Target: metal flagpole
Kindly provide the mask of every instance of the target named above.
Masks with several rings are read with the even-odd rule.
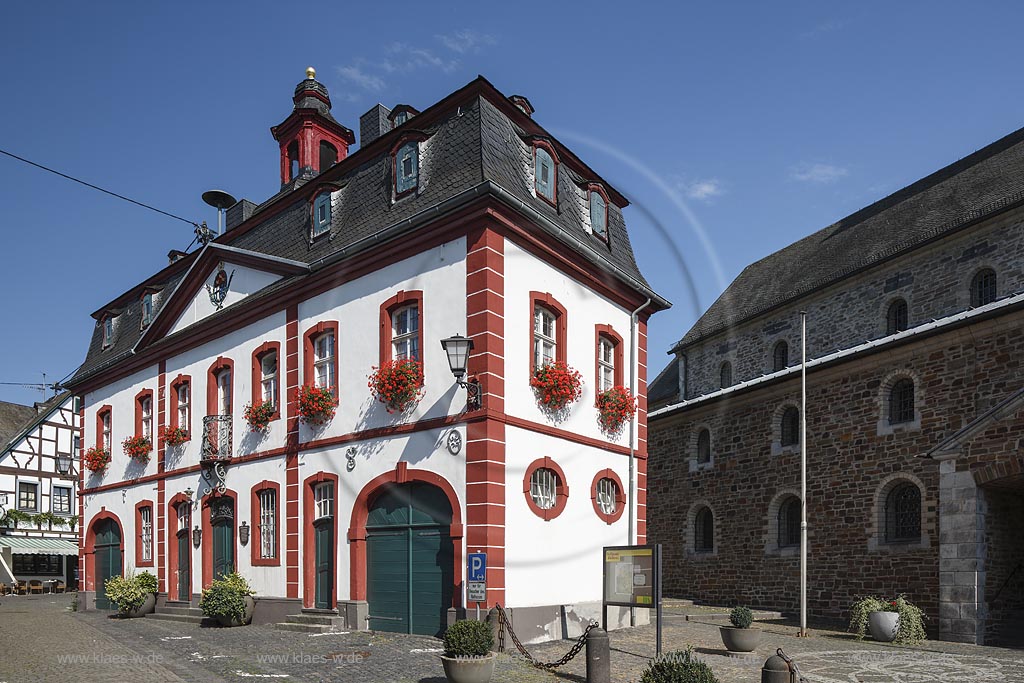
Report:
[[[809,635],[807,631],[807,505],[806,494],[807,472],[806,417],[806,311],[801,311],[801,387],[800,424],[801,428],[800,439],[801,461],[801,491],[800,498],[801,504],[800,579],[800,637],[805,637]]]

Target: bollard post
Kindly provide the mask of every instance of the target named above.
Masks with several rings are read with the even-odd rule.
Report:
[[[610,683],[610,643],[607,631],[597,626],[587,635],[586,644],[586,683]]]
[[[497,652],[501,652],[499,641],[499,629],[500,627],[498,609],[492,608],[488,611],[487,620],[491,628],[493,639],[492,651]]]

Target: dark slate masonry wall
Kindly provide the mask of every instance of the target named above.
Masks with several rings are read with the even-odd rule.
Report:
[[[731,361],[736,384],[772,372],[772,349],[780,339],[789,343],[791,366],[799,363],[800,325],[799,310],[808,310],[808,357],[812,358],[886,335],[886,311],[892,300],[900,296],[908,302],[909,324],[914,326],[964,310],[969,306],[969,284],[974,274],[984,267],[993,268],[997,273],[998,296],[1003,297],[1024,289],[1024,226],[1018,212],[1011,217],[998,219],[943,240],[816,292],[812,295],[731,330],[687,347],[684,352],[687,360],[687,399],[719,390],[720,367],[723,361]]]
[[[1023,384],[1020,363],[1024,346],[1024,314],[1016,312],[808,374],[809,611],[814,618],[847,619],[849,606],[858,594],[905,593],[929,614],[932,634],[937,628],[939,586],[939,462],[918,457]],[[799,557],[793,549],[773,549],[773,513],[781,491],[800,491],[799,451],[771,448],[781,404],[800,400],[798,376],[732,398],[697,404],[672,416],[651,420],[648,538],[665,546],[665,594],[725,605],[743,604],[797,611],[799,597]],[[879,536],[880,501],[886,485],[898,477],[908,478],[923,487],[922,542],[912,545],[888,545]],[[917,381],[921,425],[888,433],[880,427],[885,379],[895,371],[909,372]],[[969,457],[956,461],[957,472],[1019,459],[1023,420],[1018,416],[974,445]],[[695,504],[707,501],[715,514],[715,551],[710,554],[693,553],[692,520]],[[707,469],[695,466],[695,432],[702,425],[711,429],[713,460]],[[937,267],[920,271],[914,282],[935,279],[959,283],[974,263],[952,273]],[[995,261],[998,271],[1019,273],[1010,263]],[[911,294],[911,307],[926,308],[924,297]],[[1009,552],[1005,543],[994,543],[989,555]],[[950,291],[941,306],[952,306],[959,292]],[[999,559],[1000,567],[1016,558]],[[1019,252],[1019,243],[1004,251]]]

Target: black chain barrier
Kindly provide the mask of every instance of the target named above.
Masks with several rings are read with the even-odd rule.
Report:
[[[555,669],[569,662],[584,648],[588,634],[591,630],[600,625],[595,621],[591,621],[584,631],[567,653],[557,661],[548,663],[540,662],[529,653],[521,643],[514,631],[503,608],[499,603],[495,605],[498,612],[499,624],[499,650],[504,653],[505,647],[505,632],[506,628],[519,653],[529,661],[535,667],[547,670]]]

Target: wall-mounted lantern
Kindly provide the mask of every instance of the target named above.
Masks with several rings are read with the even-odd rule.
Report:
[[[476,379],[469,382],[464,381],[469,355],[474,347],[474,342],[470,339],[457,334],[451,337],[441,340],[441,344],[447,355],[449,365],[458,385],[467,390],[467,404],[470,409],[479,409],[481,405],[480,384]]]
[[[64,475],[68,474],[70,472],[71,464],[71,456],[67,454],[58,454],[56,458],[56,465],[58,473]]]
[[[197,524],[192,531],[192,539],[194,548],[199,548],[201,544],[202,530]]]
[[[250,528],[244,520],[238,530],[239,534],[239,540],[242,546],[246,546],[249,540],[250,534]]]

